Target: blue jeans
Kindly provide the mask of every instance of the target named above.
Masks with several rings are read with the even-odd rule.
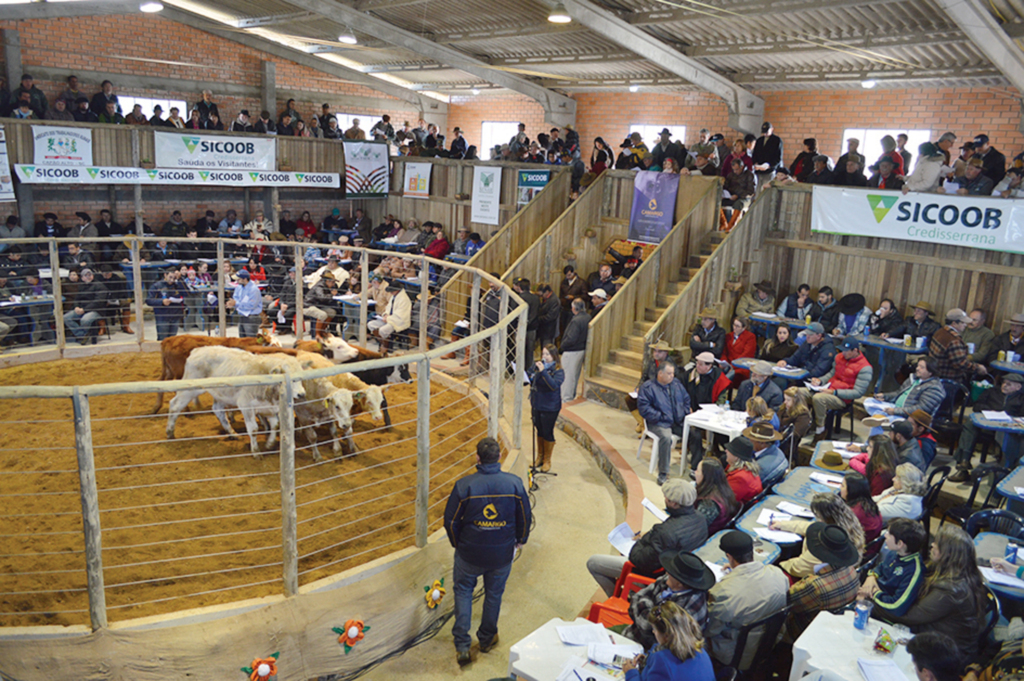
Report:
[[[90,332],[92,324],[101,318],[101,314],[94,311],[89,311],[79,315],[73,310],[66,313],[63,318],[64,324],[72,333],[74,337],[80,339],[85,337]]]
[[[175,313],[173,314],[155,314],[155,318],[158,340],[163,340],[177,334],[179,324],[181,320],[181,313]]]
[[[479,577],[483,576],[485,594],[480,624],[477,633],[478,640],[486,646],[497,634],[497,622],[500,610],[502,597],[511,569],[511,563],[491,570],[483,570],[461,559],[456,552],[453,569],[454,601],[455,622],[453,626],[453,635],[456,651],[469,651],[472,643],[469,631],[471,625],[473,592]]]

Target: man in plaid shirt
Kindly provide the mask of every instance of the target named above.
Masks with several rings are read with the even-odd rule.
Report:
[[[948,311],[945,316],[945,325],[932,335],[929,345],[929,354],[936,362],[935,375],[941,378],[965,382],[969,380],[975,372],[985,375],[987,371],[986,366],[970,361],[968,349],[962,337],[967,325],[973,321],[963,309],[955,308]]]
[[[822,569],[792,585],[789,590],[788,599],[790,610],[785,627],[785,641],[794,642],[811,623],[820,611],[840,608],[852,602],[856,597],[860,584],[856,569],[861,556],[844,529],[838,526],[815,522],[808,527],[805,540],[812,555],[826,565]]]

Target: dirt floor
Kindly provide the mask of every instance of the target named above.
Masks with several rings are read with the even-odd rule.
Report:
[[[235,420],[240,439],[226,439],[214,415],[207,411],[178,419],[175,441],[165,441],[167,399],[159,415],[151,416],[154,394],[91,398],[90,409],[101,514],[104,575],[109,620],[116,621],[282,593],[282,565],[278,451],[253,458],[240,416]],[[0,542],[0,626],[89,623],[79,486],[70,399],[0,401]],[[300,585],[328,576],[413,544],[416,467],[416,383],[391,387],[387,392],[393,426],[389,429],[362,414],[355,422],[357,454],[333,459],[327,433],[320,435],[325,462],[315,464],[303,434],[297,434],[296,469]],[[433,383],[431,405],[430,531],[440,528],[446,498],[454,481],[473,468],[476,442],[486,434],[486,419],[467,397]],[[161,371],[158,352],[65,360],[0,370],[0,385],[76,385],[157,379]],[[209,410],[211,398],[202,396],[203,410]]]

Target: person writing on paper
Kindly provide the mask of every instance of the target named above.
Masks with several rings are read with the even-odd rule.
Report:
[[[529,371],[531,388],[530,395],[533,422],[536,429],[540,468],[542,472],[549,472],[551,465],[551,458],[555,444],[554,427],[561,408],[561,387],[564,380],[564,372],[558,363],[559,357],[557,349],[552,343],[542,349],[541,358]]]
[[[856,568],[861,555],[843,528],[821,522],[815,522],[806,528],[806,538],[805,543],[814,562],[819,568],[790,587],[787,600],[791,608],[785,624],[783,639],[788,642],[794,642],[822,610],[831,610],[845,606],[854,600],[860,584]]]
[[[873,497],[884,522],[888,522],[895,518],[905,518],[916,520],[921,517],[923,510],[923,497],[927,490],[922,473],[919,468],[910,463],[903,463],[897,466],[892,486],[881,494]]]
[[[872,496],[879,495],[891,486],[895,475],[895,470],[899,463],[895,444],[888,435],[880,434],[869,437],[866,447],[868,452],[855,455],[849,462],[850,468],[866,476],[869,482]],[[859,446],[856,451],[860,450]]]
[[[695,486],[691,482],[676,478],[666,482],[662,487],[665,503],[665,510],[669,517],[639,538],[630,552],[628,559],[634,566],[633,573],[653,578],[655,572],[661,568],[660,557],[662,553],[672,551],[693,551],[702,545],[708,538],[708,528],[706,520],[696,512],[694,505],[697,495]],[[609,597],[613,594],[615,583],[627,558],[620,556],[594,555],[587,561],[587,569]]]
[[[859,557],[863,552],[865,544],[863,528],[854,513],[839,495],[832,493],[816,493],[812,498],[810,509],[814,516],[814,521],[798,518],[787,520],[778,520],[771,522],[768,529],[793,533],[806,537],[811,526],[815,524],[824,524],[841,527]],[[811,549],[810,542],[805,541],[800,555],[780,563],[780,567],[797,580],[814,574],[821,561]]]
[[[814,393],[812,400],[816,424],[816,434],[812,442],[816,443],[825,439],[825,422],[828,411],[842,409],[850,402],[864,395],[870,386],[872,375],[872,367],[861,351],[859,339],[847,336],[839,347],[841,351],[834,359],[834,365],[830,371],[819,378],[811,378],[811,385],[816,386],[830,386]]]
[[[945,391],[940,380],[935,375],[935,361],[929,357],[922,357],[917,361],[914,375],[906,380],[897,391],[888,393],[877,393],[873,396],[882,402],[892,403],[892,406],[882,408],[881,412],[890,415],[907,416],[915,410],[920,409],[929,414],[933,414],[936,410],[945,396]]]
[[[704,640],[701,628],[688,613],[672,603],[666,603],[651,610],[650,617],[657,646],[650,654],[625,662],[622,667],[626,681],[715,681],[715,675],[710,658],[704,648]]]
[[[1020,417],[1024,415],[1024,376],[1010,373],[1001,377],[999,386],[986,389],[973,406],[974,413],[985,411],[1004,412],[1012,417]],[[969,479],[972,466],[971,461],[979,430],[971,419],[965,417],[954,457],[957,463],[957,470],[949,479],[955,482],[963,482]],[[1012,469],[1018,465],[1020,454],[1021,436],[1013,434],[1002,434],[996,438],[1002,440],[1002,448],[1004,459],[1003,465]]]
[[[633,622],[623,632],[624,636],[642,645],[648,651],[657,644],[649,617],[652,610],[665,603],[672,602],[690,615],[702,630],[706,627],[708,617],[707,592],[716,582],[715,576],[702,559],[689,552],[680,551],[663,553],[659,559],[665,572],[653,582],[631,596],[628,613]]]
[[[933,536],[927,575],[919,596],[907,612],[901,615],[889,615],[892,621],[909,626],[914,633],[933,632],[944,634],[953,639],[966,658],[973,659],[978,651],[979,635],[983,626],[987,597],[987,590],[977,564],[975,548],[971,537],[961,528],[951,524],[940,527]]]
[[[754,446],[746,436],[739,436],[725,445],[725,454],[727,466],[727,481],[738,502],[742,504],[760,494],[763,489],[758,465],[754,458]]]
[[[662,485],[668,479],[673,435],[682,436],[684,419],[690,412],[690,397],[684,387],[675,377],[676,365],[667,360],[659,365],[655,379],[646,382],[639,388],[637,400],[639,413],[644,420],[648,429],[658,437],[658,484]]]
[[[824,326],[818,322],[813,322],[806,328],[806,340],[797,350],[794,354],[787,359],[779,360],[776,366],[783,367],[789,365],[805,369],[811,379],[825,375],[831,371],[835,354],[835,349],[831,338],[826,336]]]
[[[697,492],[696,510],[708,521],[709,535],[713,535],[726,527],[740,507],[732,490],[728,483],[725,470],[719,460],[713,456],[707,456],[693,469]]]
[[[874,603],[874,614],[878,617],[903,616],[916,601],[925,579],[924,561],[921,554],[925,544],[926,534],[923,525],[919,522],[898,517],[890,523],[885,541],[886,552],[878,565],[872,569],[858,593],[858,598],[871,599]]]
[[[732,530],[722,535],[718,546],[727,557],[729,571],[709,591],[708,620],[704,633],[711,644],[711,655],[719,662],[725,665],[731,664],[740,631],[743,627],[765,618],[785,607],[790,583],[784,572],[776,566],[755,561],[753,539],[749,534],[738,530]],[[749,634],[745,657],[752,656],[762,632],[755,630]],[[740,670],[749,667],[752,660],[742,659],[739,666]]]

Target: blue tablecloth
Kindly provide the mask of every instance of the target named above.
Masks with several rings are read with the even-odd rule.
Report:
[[[789,371],[785,370],[781,367],[773,365],[773,375],[791,381],[798,381],[806,379],[810,373],[805,370],[799,369]],[[755,358],[739,358],[730,363],[735,367],[749,369],[755,362],[760,361]]]
[[[1006,546],[1010,538],[1004,535],[991,532],[981,532],[973,539],[976,550],[976,555],[978,559],[1004,558]],[[1017,588],[1012,586],[993,583],[985,581],[1000,597],[1005,597],[1015,600],[1024,601],[1024,589]]]
[[[755,530],[759,528],[767,529],[765,525],[762,525],[756,522],[760,514],[762,509],[766,508],[774,510],[777,509],[778,503],[782,501],[787,501],[798,504],[805,507],[809,507],[809,501],[805,501],[783,495],[773,494],[766,497],[760,502],[751,507],[744,515],[740,517],[736,524],[737,528],[755,537],[755,541],[760,539]],[[802,539],[790,543],[779,542],[778,545],[782,546],[799,544]]]
[[[720,565],[727,565],[727,559],[724,552],[718,547],[722,536],[732,530],[722,530],[709,538],[706,543],[694,551],[695,555],[708,562]],[[755,538],[754,543],[754,552],[755,558],[765,564],[775,563],[782,551],[779,546],[766,540]]]
[[[801,466],[790,471],[782,482],[778,483],[773,489],[773,493],[794,499],[805,505],[809,504],[814,494],[823,492],[830,493],[836,493],[839,489],[810,480],[810,474],[816,472],[839,476],[839,473],[831,471],[824,471],[806,466]]]
[[[835,470],[819,465],[820,460],[824,453],[833,450],[833,445],[832,441],[824,441],[817,443],[810,462],[810,467],[818,469],[826,472],[844,475],[852,470],[848,468],[844,470]],[[840,444],[845,446],[848,443],[842,442]]]

